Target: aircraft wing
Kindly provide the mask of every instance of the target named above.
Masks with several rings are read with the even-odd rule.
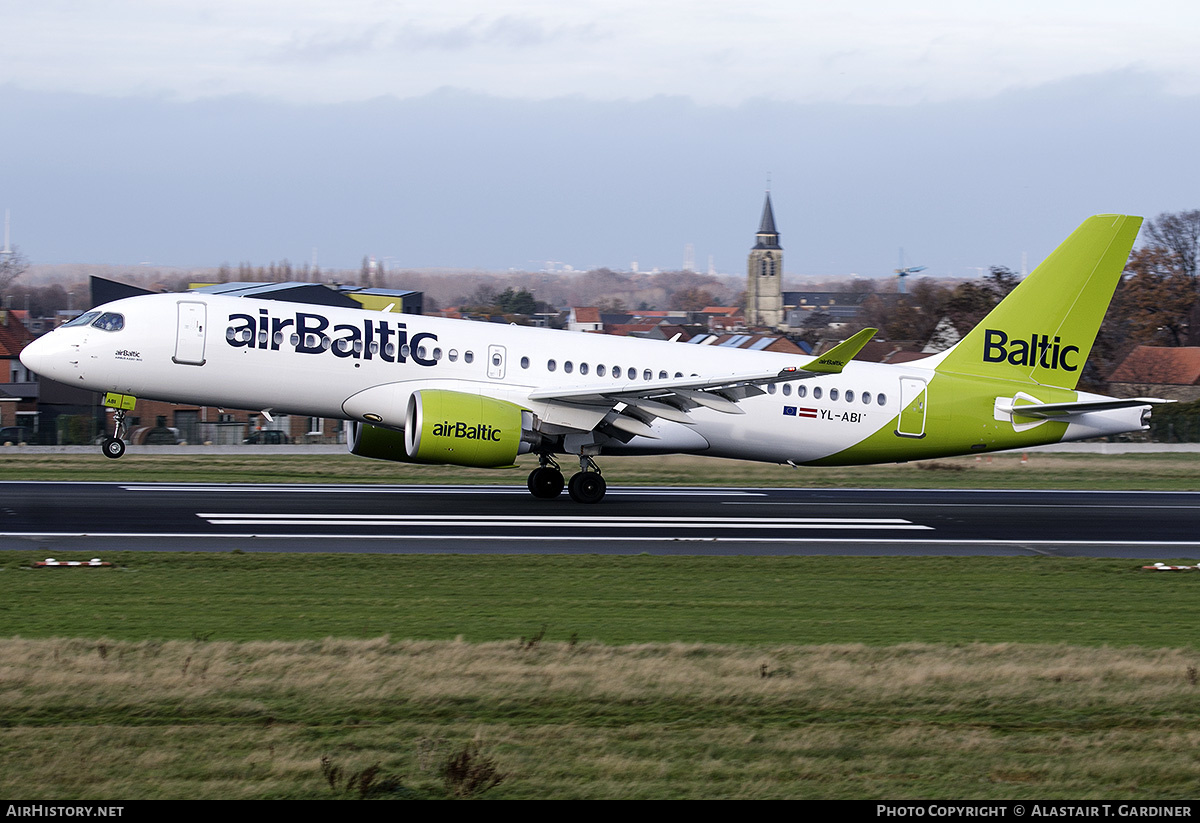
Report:
[[[601,388],[594,385],[536,390],[529,394],[530,401],[541,402],[567,410],[587,411],[600,416],[600,422],[594,426],[567,423],[568,428],[592,428],[604,423],[626,433],[653,437],[649,424],[656,418],[687,424],[694,422],[688,413],[699,407],[729,414],[743,414],[737,401],[764,393],[763,385],[805,379],[824,374],[837,374],[878,332],[877,328],[864,329],[823,354],[812,358],[805,363],[780,370],[624,382]]]

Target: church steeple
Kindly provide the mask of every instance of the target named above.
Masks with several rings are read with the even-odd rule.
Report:
[[[759,229],[758,227],[756,249],[780,249],[779,242],[779,235],[775,227],[775,223],[772,204],[769,189],[766,193]]]
[[[782,248],[779,244],[779,234],[776,229],[771,198],[769,189],[766,193],[760,224],[756,236],[756,242],[749,256],[746,295],[746,321],[748,325],[776,327],[783,322],[782,277]]]

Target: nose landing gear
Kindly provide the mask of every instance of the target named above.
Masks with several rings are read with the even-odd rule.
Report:
[[[102,453],[107,457],[113,459],[121,458],[126,450],[126,446],[122,438],[125,431],[125,423],[126,411],[118,408],[114,413],[114,435],[105,438],[102,444]]]

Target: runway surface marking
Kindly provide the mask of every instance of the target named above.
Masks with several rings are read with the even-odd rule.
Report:
[[[916,524],[900,518],[740,518],[735,520],[709,517],[622,517],[600,518],[580,516],[456,515],[451,518],[420,515],[225,513],[196,513],[213,525],[247,525],[412,526],[511,526],[583,528],[710,528],[717,526],[728,528],[763,529],[785,528],[812,529],[933,530],[930,526]]]
[[[195,492],[220,493],[255,492],[399,494],[481,494],[528,495],[528,489],[520,487],[407,486],[370,486],[366,485],[324,486],[292,485],[222,484],[218,485],[153,485],[137,486],[121,485],[122,490],[136,492]],[[732,490],[647,488],[608,489],[607,495],[625,495],[678,497],[683,496],[714,497],[765,497],[767,492]]]
[[[411,534],[397,535],[379,534],[280,533],[112,532],[2,532],[1,537],[34,539],[92,538],[209,539],[327,540],[332,537],[355,541],[488,541],[552,543],[557,542],[573,543],[590,541],[611,543],[612,537],[602,536],[477,535]],[[928,538],[901,542],[892,545],[935,546],[1010,546],[1034,551],[1034,547],[1072,547],[1076,546],[1189,548],[1200,548],[1200,541],[1077,540],[983,539]],[[619,538],[626,542],[672,543],[741,543],[770,544],[793,543],[812,544],[879,545],[878,538],[840,538],[676,536],[631,536]]]

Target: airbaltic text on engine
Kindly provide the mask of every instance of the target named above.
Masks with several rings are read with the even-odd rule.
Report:
[[[1021,339],[1010,340],[1007,334],[1000,330],[986,329],[983,361],[988,362],[1008,362],[1013,365],[1036,366],[1051,369],[1061,368],[1067,371],[1078,371],[1078,363],[1069,363],[1066,356],[1072,353],[1079,354],[1079,348],[1073,345],[1060,348],[1060,338],[1056,336],[1052,341],[1048,335],[1033,334],[1028,341]]]
[[[356,324],[339,323],[332,326],[327,318],[318,314],[297,311],[293,318],[272,317],[266,308],[258,310],[258,318],[248,314],[231,314],[225,336],[229,346],[277,350],[286,342],[299,354],[317,354],[330,352],[337,357],[370,360],[377,358],[386,362],[406,363],[409,359],[419,366],[435,366],[437,361],[421,350],[426,342],[437,342],[436,334],[425,332],[416,333],[409,339],[407,324],[367,318]]]
[[[486,424],[480,424],[476,426],[472,426],[460,421],[453,423],[445,421],[434,425],[432,435],[440,437],[449,437],[472,440],[488,440],[500,443],[502,431]]]

